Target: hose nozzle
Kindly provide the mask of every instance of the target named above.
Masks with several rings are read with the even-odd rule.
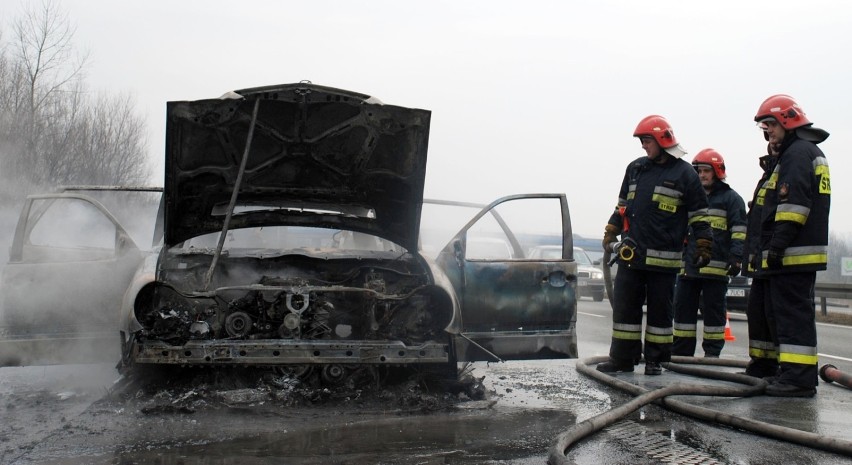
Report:
[[[635,242],[631,238],[627,238],[621,241],[611,244],[611,250],[614,254],[608,265],[610,266],[616,262],[619,257],[622,261],[629,262],[634,258],[636,246]]]

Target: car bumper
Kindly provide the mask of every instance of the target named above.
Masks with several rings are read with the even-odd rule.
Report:
[[[447,344],[430,342],[419,345],[407,346],[401,342],[353,341],[340,342],[320,341],[302,341],[284,342],[277,340],[266,340],[244,341],[192,341],[180,346],[172,346],[159,341],[147,341],[135,343],[131,353],[132,363],[147,364],[227,365],[252,365],[267,366],[297,364],[396,364],[447,363],[450,359]]]
[[[577,287],[578,295],[581,297],[592,297],[596,295],[600,295],[605,292],[604,290],[605,288],[603,280],[597,281],[599,280],[590,281],[578,280]]]

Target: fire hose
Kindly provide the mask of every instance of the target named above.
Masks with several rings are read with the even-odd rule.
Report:
[[[842,373],[834,366],[830,364],[826,364],[819,370],[820,377],[825,381],[829,383],[835,382],[849,388],[852,388],[852,376]]]
[[[742,368],[747,366],[747,361],[672,356],[672,363],[662,363],[670,371],[711,379],[729,381],[746,385],[742,387],[688,384],[679,383],[653,390],[646,389],[597,370],[593,365],[609,360],[609,356],[600,356],[579,360],[576,365],[577,371],[613,387],[634,394],[635,398],[627,403],[577,424],[559,435],[549,452],[548,465],[572,465],[566,454],[569,448],[578,441],[616,422],[649,403],[656,403],[667,409],[695,418],[737,428],[767,437],[852,457],[852,441],[822,436],[812,433],[737,416],[668,398],[673,395],[688,395],[745,397],[762,394],[767,384],[764,380],[745,375],[704,368],[692,367],[686,365],[709,365]],[[852,388],[852,377],[843,374],[829,364],[820,369],[820,376],[828,382],[836,381]],[[613,290],[609,266],[604,266],[605,287],[612,306]],[[609,263],[610,251],[605,249],[602,263]]]

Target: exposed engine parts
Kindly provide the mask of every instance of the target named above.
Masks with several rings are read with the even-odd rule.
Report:
[[[150,324],[149,337],[155,338],[174,345],[181,345],[191,338],[191,329],[194,323],[192,317],[186,309],[164,309],[160,311],[152,312],[146,320]]]
[[[336,364],[325,365],[322,369],[322,380],[329,384],[339,384],[346,376],[346,371],[342,365]]]
[[[145,326],[139,337],[160,340],[173,345],[185,344],[189,340],[230,339],[264,340],[269,339],[306,340],[398,340],[408,343],[436,338],[449,321],[451,310],[441,298],[435,301],[432,287],[420,285],[419,277],[395,274],[392,287],[383,273],[370,269],[344,285],[311,285],[302,280],[295,284],[284,279],[264,276],[256,285],[220,289],[202,296],[182,294],[171,288],[161,287],[151,291],[149,305],[137,306],[137,318]],[[329,367],[329,373],[322,376],[332,379],[336,377],[335,371]]]
[[[225,324],[225,329],[228,335],[235,338],[242,338],[248,335],[251,331],[254,324],[250,315],[247,313],[240,311],[232,312],[226,317]]]

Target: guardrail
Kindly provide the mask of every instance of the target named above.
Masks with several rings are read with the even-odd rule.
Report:
[[[817,282],[815,285],[815,297],[819,298],[822,315],[827,315],[827,298],[842,299],[852,299],[852,284],[838,283],[823,283]]]

